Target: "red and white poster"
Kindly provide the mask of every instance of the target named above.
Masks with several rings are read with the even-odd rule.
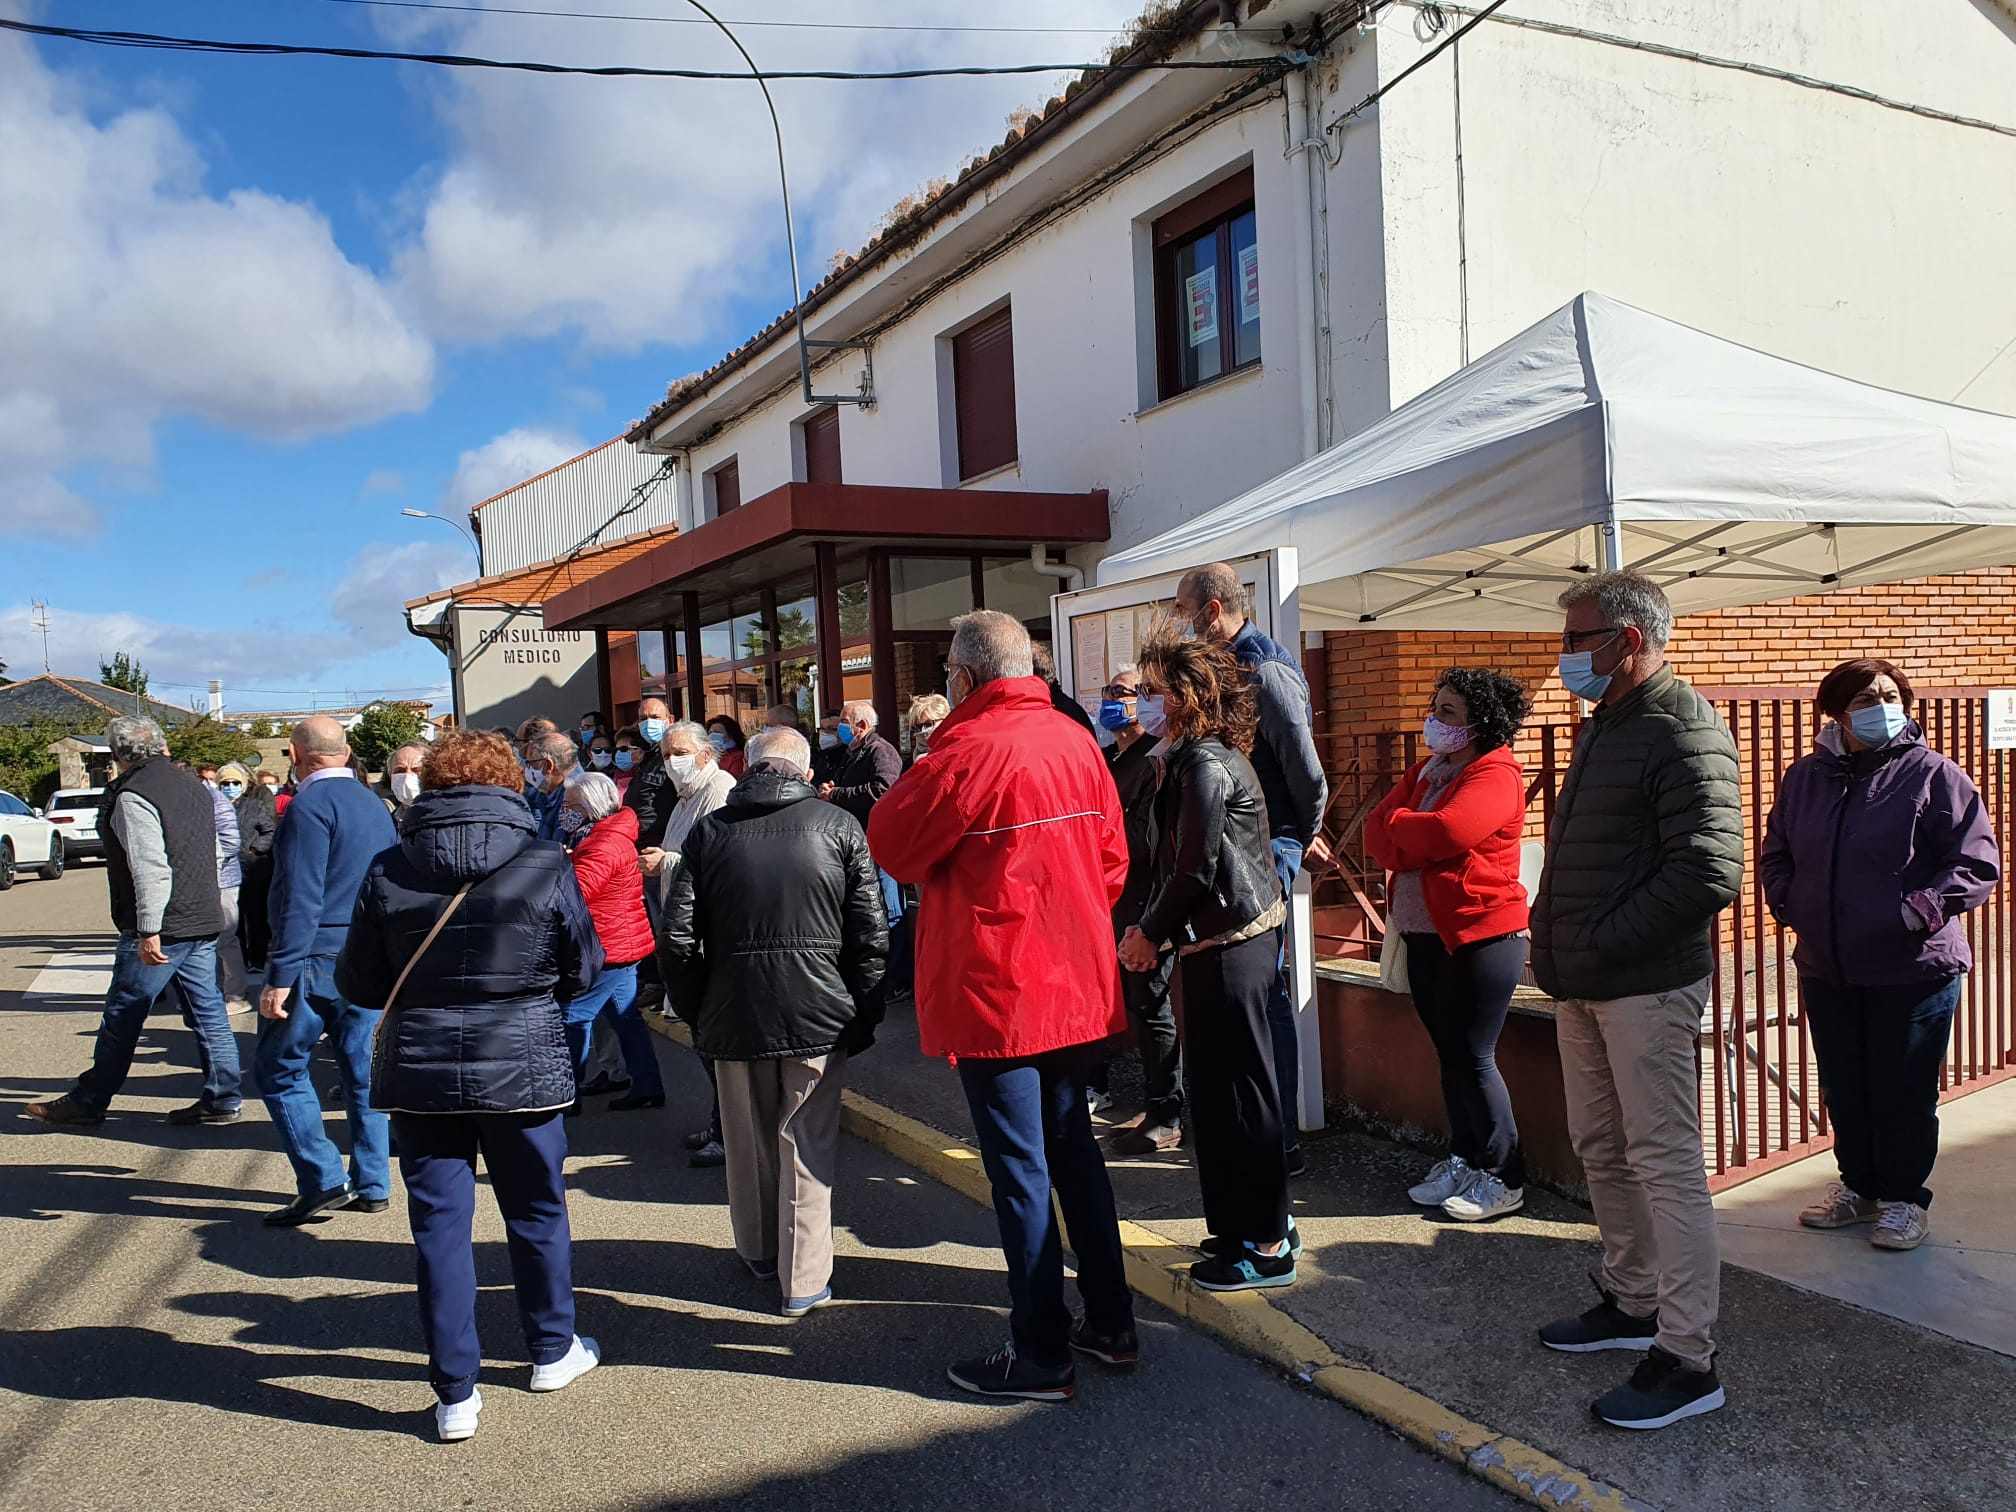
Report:
[[[1185,282],[1185,303],[1189,345],[1196,348],[1218,337],[1218,296],[1216,267],[1212,265],[1190,276]]]
[[[1240,296],[1240,319],[1242,324],[1258,321],[1260,313],[1259,263],[1257,245],[1249,245],[1239,250],[1238,257]]]

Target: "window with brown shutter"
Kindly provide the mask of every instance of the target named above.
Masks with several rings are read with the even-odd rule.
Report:
[[[735,457],[715,469],[709,476],[714,502],[714,517],[718,518],[739,507],[741,502],[739,478],[739,457]]]
[[[1153,229],[1156,283],[1158,388],[1164,400],[1234,372],[1257,365],[1260,360],[1260,274],[1252,172],[1249,167],[1155,221]]]
[[[951,344],[959,478],[963,481],[1011,464],[1018,459],[1011,310],[1006,306],[953,336]]]
[[[842,483],[842,465],[838,405],[828,405],[809,415],[801,424],[804,454],[805,480],[810,483]]]

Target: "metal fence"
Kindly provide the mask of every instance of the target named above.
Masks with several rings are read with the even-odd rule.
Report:
[[[1830,1135],[1792,955],[1792,939],[1764,907],[1759,859],[1765,822],[1786,766],[1810,749],[1823,721],[1808,691],[1703,687],[1730,728],[1740,761],[1748,862],[1743,893],[1714,923],[1717,962],[1701,1044],[1703,1137],[1713,1186],[1730,1186],[1825,1147]],[[1404,769],[1419,757],[1417,733],[1383,732],[1330,737],[1332,800],[1325,827],[1339,870],[1321,880],[1317,892],[1319,945],[1341,955],[1376,955],[1384,914],[1384,876],[1364,851],[1363,820]],[[2016,1013],[2011,890],[2005,878],[1983,907],[1966,916],[1965,927],[1977,965],[1964,984],[1941,1082],[1945,1097],[1960,1095],[2016,1073]],[[1930,744],[1965,769],[1979,789],[1995,830],[2004,843],[2016,828],[2016,796],[2012,796],[2012,751],[1988,749],[1984,688],[1920,689],[1915,711]],[[1523,730],[1517,749],[1528,774],[1529,836],[1544,836],[1573,746],[1574,725],[1547,725]]]

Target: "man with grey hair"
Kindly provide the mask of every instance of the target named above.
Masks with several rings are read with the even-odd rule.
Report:
[[[1075,1394],[1074,1351],[1111,1364],[1133,1364],[1139,1353],[1110,1183],[1091,1125],[1085,1080],[1103,1041],[1126,1029],[1110,916],[1126,882],[1129,857],[1118,796],[1098,747],[1052,706],[1047,686],[1034,675],[1028,630],[1008,614],[983,610],[955,619],[946,692],[954,708],[933,733],[929,758],[915,764],[873,808],[869,845],[883,869],[920,889],[915,995],[920,1042],[925,1055],[954,1057],[991,1187],[1013,1299],[1010,1344],[993,1355],[956,1362],[947,1373],[954,1385],[988,1397],[1062,1402]],[[1064,1296],[1063,1237],[1051,1199],[1053,1186],[1075,1256],[1086,1316],[1075,1323]]]
[[[91,1065],[64,1096],[27,1105],[32,1116],[52,1124],[99,1125],[126,1078],[147,1014],[172,981],[179,989],[203,1051],[204,1089],[196,1104],[169,1113],[169,1122],[179,1125],[236,1123],[240,1117],[240,1058],[217,976],[216,938],[225,925],[219,892],[218,839],[211,790],[169,759],[164,734],[151,719],[121,715],[108,725],[107,740],[120,775],[107,789],[100,808],[112,918],[120,933]]]
[[[289,746],[298,789],[276,834],[270,908],[271,935],[255,1067],[261,1094],[296,1175],[297,1198],[264,1218],[269,1226],[294,1227],[341,1207],[372,1213],[386,1210],[390,1190],[388,1121],[370,1102],[370,1059],[379,1013],[349,1003],[336,988],[335,967],[367,869],[378,854],[398,844],[398,833],[383,803],[355,775],[344,728],[328,716],[314,716],[295,725]],[[313,1051],[326,1033],[335,1055],[351,1139],[349,1176],[324,1126],[321,1099],[308,1074]]]
[[[534,736],[525,745],[526,788],[524,797],[536,823],[538,839],[550,841],[560,840],[559,826],[567,778],[579,766],[579,748],[572,737],[556,730]]]
[[[831,1197],[839,1145],[842,1073],[848,1057],[869,1048],[883,1007],[879,987],[889,947],[876,874],[860,824],[842,808],[821,804],[810,782],[811,750],[800,731],[773,726],[749,744],[747,770],[720,808],[692,828],[673,876],[658,948],[671,1004],[693,1030],[696,1049],[711,1062],[719,1091],[731,1223],[738,1254],[756,1277],[778,1283],[783,1313],[795,1318],[831,1299]]]
[[[1664,656],[1673,616],[1662,589],[1639,573],[1618,571],[1591,576],[1560,595],[1565,616],[1558,670],[1568,691],[1593,703],[1556,802],[1543,872],[1532,908],[1532,966],[1538,985],[1558,1002],[1555,1017],[1571,1139],[1584,1171],[1603,1244],[1597,1307],[1541,1328],[1541,1342],[1565,1353],[1642,1348],[1649,1352],[1630,1380],[1594,1403],[1596,1416],[1617,1426],[1652,1430],[1723,1406],[1713,1335],[1719,1303],[1719,1253],[1700,1135],[1697,1043],[1713,970],[1712,921],[1740,892],[1745,854],[1737,759],[1731,736],[1711,704],[1673,673]]]
[[[420,772],[429,748],[422,742],[412,742],[398,747],[389,755],[385,764],[386,796],[396,821],[418,797],[420,790]]]
[[[870,700],[852,700],[843,704],[835,731],[844,753],[832,780],[820,786],[819,795],[850,813],[865,829],[875,805],[902,775],[903,759],[896,745],[879,733],[879,714]],[[908,959],[908,943],[901,937],[904,909],[902,888],[885,870],[879,876],[887,926],[895,937],[891,955]],[[908,972],[890,972],[907,986]]]

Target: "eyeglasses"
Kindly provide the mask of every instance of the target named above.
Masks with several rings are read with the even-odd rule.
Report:
[[[1621,634],[1626,627],[1601,627],[1597,629],[1577,632],[1564,631],[1561,636],[1561,647],[1563,651],[1572,653],[1578,649],[1578,643],[1600,637],[1615,637]]]
[[[1136,686],[1127,686],[1115,684],[1109,684],[1102,690],[1105,697],[1116,699],[1134,698],[1140,696],[1140,688]]]

